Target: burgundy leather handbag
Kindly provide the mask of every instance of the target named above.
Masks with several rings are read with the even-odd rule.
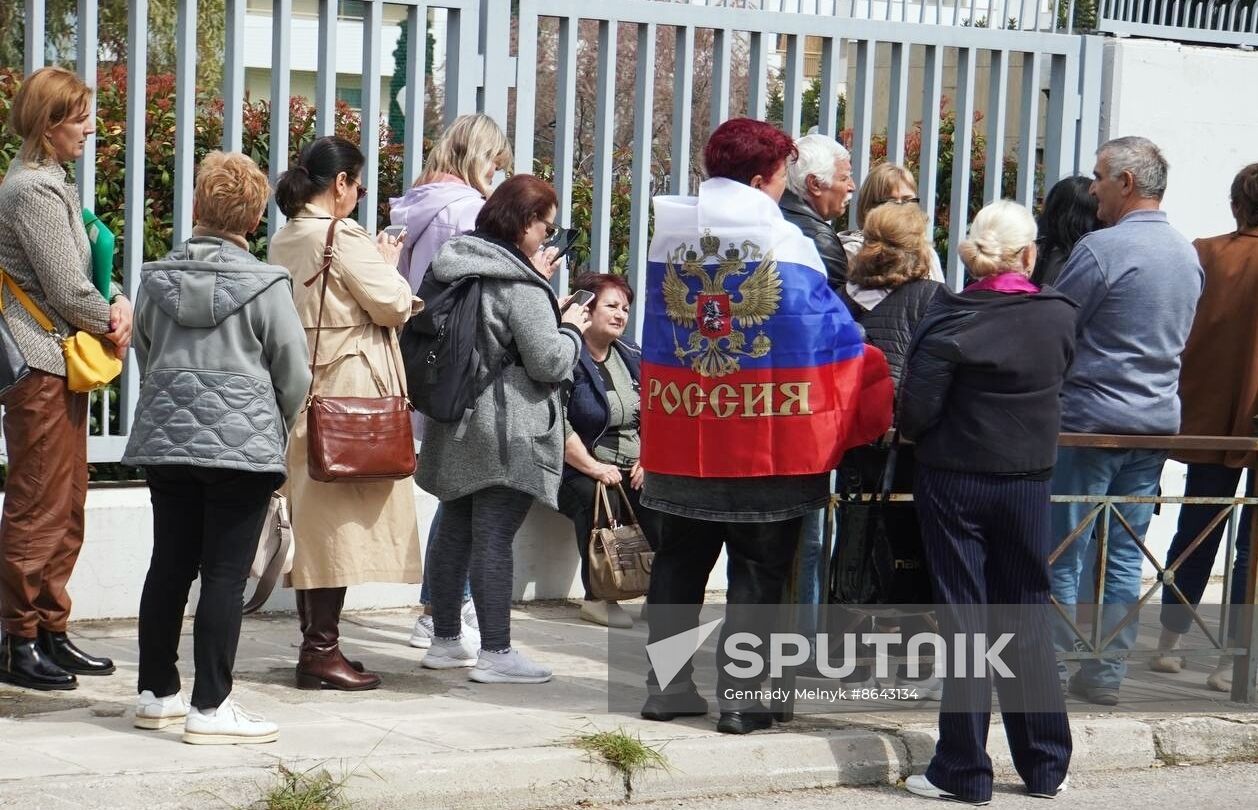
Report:
[[[407,398],[401,395],[374,397],[335,397],[314,395],[314,387],[323,312],[333,253],[333,242],[338,219],[333,219],[328,230],[320,273],[305,283],[309,287],[322,276],[322,286],[314,349],[311,360],[311,385],[307,400],[308,472],[313,480],[321,482],[357,482],[375,480],[396,480],[411,476],[416,468],[411,419],[412,408]],[[384,331],[393,375],[401,392],[403,384],[397,370],[387,328],[381,327]]]

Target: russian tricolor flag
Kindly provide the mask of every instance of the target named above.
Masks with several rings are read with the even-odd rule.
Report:
[[[745,477],[814,474],[834,469],[845,448],[873,440],[889,427],[891,415],[890,381],[881,354],[862,343],[862,332],[829,286],[815,245],[784,219],[770,196],[736,181],[718,178],[702,183],[697,197],[662,196],[654,199],[654,233],[649,252],[642,347],[642,466],[650,472],[699,477]]]

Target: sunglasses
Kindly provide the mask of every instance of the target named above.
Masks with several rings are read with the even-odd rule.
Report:
[[[559,230],[558,226],[546,220],[538,220],[542,222],[546,225],[546,238],[548,239],[554,236]]]
[[[368,194],[368,188],[359,181],[357,191],[357,200],[362,201]]]

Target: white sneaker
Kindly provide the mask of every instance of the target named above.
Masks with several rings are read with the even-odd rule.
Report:
[[[434,636],[431,641],[431,645],[421,662],[422,667],[433,669],[448,669],[474,666],[477,662],[476,648],[470,644],[469,640],[462,636],[454,639],[445,639]]]
[[[180,692],[158,699],[151,690],[144,690],[137,697],[133,727],[142,729],[157,730],[183,721],[188,714],[189,709]]]
[[[633,627],[633,619],[617,602],[600,600],[583,600],[579,614],[581,618],[592,623],[613,628],[627,629]]]
[[[424,614],[418,617],[416,621],[408,643],[415,648],[426,649],[430,647],[435,633],[434,630],[433,619],[431,615]]]
[[[938,799],[964,803],[976,806],[981,806],[989,804],[991,800],[971,801],[964,799],[935,786],[923,775],[911,775],[906,779],[905,787],[912,794],[926,798]]]
[[[474,603],[471,599],[464,602],[461,612],[461,615],[465,634],[469,629],[474,632],[479,637],[479,628],[478,619]]]
[[[534,662],[517,649],[512,648],[504,652],[492,652],[481,649],[475,666],[469,674],[471,680],[482,683],[504,683],[535,684],[544,683],[550,680],[552,676],[551,670]]]
[[[1231,691],[1233,666],[1231,654],[1221,654],[1216,667],[1206,679],[1206,685],[1210,690],[1227,693]]]
[[[921,701],[931,701],[938,702],[942,700],[943,692],[943,684],[941,680],[933,675],[917,680],[911,679],[906,676],[901,676],[897,673],[894,682],[894,688],[909,690],[911,694],[910,699]]]
[[[425,649],[430,648],[435,632],[434,622],[432,615],[424,614],[417,618],[408,644],[414,648]],[[479,626],[473,602],[469,599],[464,605],[461,611],[462,629],[462,636],[469,641],[473,650],[479,647]]]
[[[216,708],[203,711],[192,707],[187,714],[182,742],[192,744],[245,744],[274,742],[278,737],[278,725],[245,710],[229,698]]]

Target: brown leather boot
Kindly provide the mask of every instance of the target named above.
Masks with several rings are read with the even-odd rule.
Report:
[[[306,605],[306,600],[305,596],[309,590],[295,590],[296,607],[299,619],[301,633],[304,639],[308,625]],[[361,673],[365,671],[364,665],[361,661],[345,659],[347,665],[357,672]],[[344,658],[343,652],[341,657]]]
[[[372,690],[380,685],[380,678],[374,674],[356,671],[339,651],[339,619],[346,588],[323,588],[298,591],[299,599],[303,599],[304,627],[303,640],[296,671],[297,688],[306,689],[332,688],[349,691]]]

